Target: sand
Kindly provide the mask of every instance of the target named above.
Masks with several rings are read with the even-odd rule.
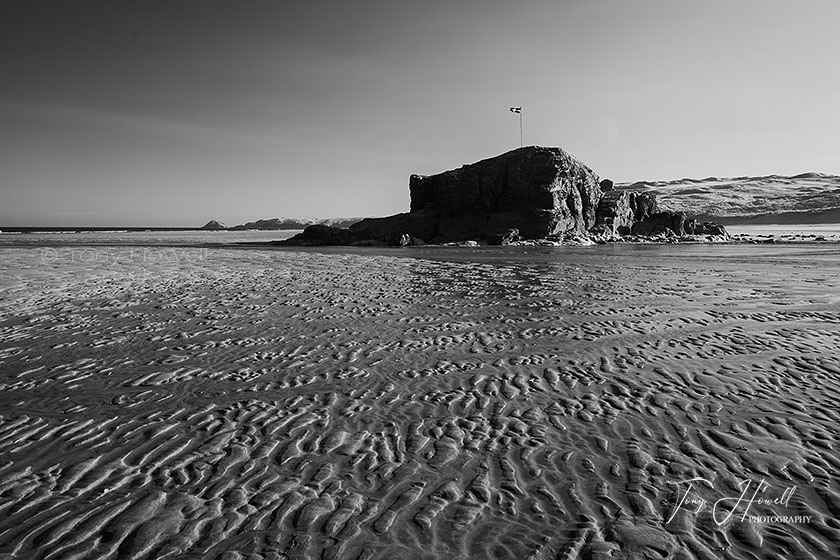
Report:
[[[0,559],[385,559],[840,558],[840,440],[840,253],[837,246],[624,246],[613,247],[380,250],[243,250],[196,248],[82,247],[0,248]]]

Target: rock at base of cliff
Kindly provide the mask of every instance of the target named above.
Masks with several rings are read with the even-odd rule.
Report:
[[[636,223],[645,221],[655,214],[659,212],[658,204],[654,194],[641,192],[629,191],[609,190],[603,193],[597,208],[595,228],[604,233],[609,229],[613,234],[628,235]]]
[[[498,246],[509,245],[520,240],[519,230],[515,228],[508,228],[495,231],[487,235],[486,240],[488,244]]]
[[[339,228],[319,224],[309,226],[300,233],[291,238],[274,243],[280,245],[309,246],[348,245],[352,244],[353,238],[349,230],[344,228]]]
[[[691,224],[687,229],[691,234],[702,235],[721,236],[719,237],[729,238],[729,234],[723,225],[712,222],[698,222],[694,220],[690,220]]]
[[[647,236],[664,235],[670,232],[677,236],[682,236],[687,234],[685,227],[687,219],[685,212],[662,211],[651,215],[645,219],[634,224],[630,230],[633,235]]]
[[[349,230],[354,240],[358,241],[373,240],[389,245],[400,245],[404,235],[427,242],[437,236],[437,218],[422,212],[413,212],[411,213],[403,213],[381,218],[368,218],[350,226]]]
[[[590,237],[593,242],[600,244],[615,242],[618,242],[622,240],[622,235],[616,232],[612,224],[603,223],[595,226],[588,232]]]
[[[419,238],[411,236],[408,234],[403,234],[400,239],[399,245],[404,247],[407,246],[421,246],[426,245],[425,241]]]
[[[724,226],[711,222],[700,222],[686,216],[685,212],[663,211],[654,214],[632,226],[632,235],[649,237],[666,236],[684,237],[689,236],[708,236],[718,239],[726,240],[730,237]]]

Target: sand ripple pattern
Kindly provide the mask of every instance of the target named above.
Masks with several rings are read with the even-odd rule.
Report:
[[[783,248],[770,267],[761,259],[716,258],[707,247],[702,258],[649,255],[583,252],[495,253],[484,259],[465,253],[333,253],[182,248],[153,260],[118,248],[105,248],[107,264],[79,260],[77,247],[52,248],[46,263],[42,249],[0,249],[7,275],[0,290],[0,559],[589,559],[840,558],[840,440],[840,269],[838,260]],[[764,491],[746,504],[760,482]]]

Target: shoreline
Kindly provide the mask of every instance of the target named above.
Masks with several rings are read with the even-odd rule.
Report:
[[[283,243],[301,230],[276,231],[272,230],[232,231],[186,230],[168,229],[155,231],[144,230],[70,231],[38,233],[0,232],[0,247],[56,247],[69,246],[114,247],[191,247],[204,248],[221,247],[286,248],[327,247],[331,245],[294,245]],[[817,225],[807,224],[775,224],[771,225],[754,225],[728,226],[729,236],[726,240],[716,236],[627,236],[608,239],[587,235],[567,236],[562,238],[523,240],[500,246],[507,247],[525,246],[564,247],[582,247],[596,245],[630,246],[635,245],[696,245],[713,244],[717,246],[738,244],[755,245],[787,245],[791,244],[814,245],[828,245],[840,243],[840,224]],[[417,247],[501,247],[481,240],[473,240],[451,243],[417,245]],[[367,248],[379,247],[392,249],[402,247],[384,244],[350,245],[345,247]]]
[[[360,255],[369,252],[374,254],[381,250],[388,251],[415,251],[445,249],[472,249],[486,252],[522,249],[587,249],[599,247],[668,247],[683,246],[687,247],[722,246],[784,246],[825,247],[840,246],[840,240],[795,240],[758,237],[760,238],[745,238],[722,241],[648,241],[624,241],[600,243],[562,243],[544,240],[525,241],[507,245],[490,245],[485,243],[469,242],[441,244],[427,244],[419,246],[361,245],[281,245],[272,241],[260,242],[206,243],[188,243],[66,242],[62,243],[50,242],[7,244],[0,245],[0,249],[95,248],[181,249],[247,249],[281,251],[310,251],[342,249],[344,251],[358,251]]]

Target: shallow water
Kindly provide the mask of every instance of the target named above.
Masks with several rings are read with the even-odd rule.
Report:
[[[832,223],[824,224],[789,224],[743,225],[730,225],[726,226],[727,231],[732,235],[743,234],[751,236],[757,236],[794,237],[805,238],[823,237],[827,240],[834,241],[840,240],[840,224]]]
[[[158,246],[166,245],[173,246],[251,242],[262,242],[286,239],[300,232],[300,230],[258,231],[85,231],[16,233],[0,232],[0,246],[44,246],[89,245]]]
[[[0,248],[0,553],[23,558],[593,558],[837,557],[840,553],[840,461],[837,457],[840,386],[840,262],[836,246],[644,245],[542,248],[271,249],[164,246],[52,246]],[[768,503],[727,500],[761,484]]]

